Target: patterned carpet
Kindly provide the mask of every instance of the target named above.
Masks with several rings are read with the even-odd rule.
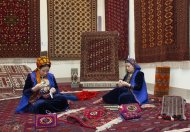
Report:
[[[40,54],[40,1],[38,0],[0,0],[0,41],[0,47],[1,51],[0,54],[0,58],[17,58],[15,57],[22,58],[34,58],[39,56]]]
[[[164,61],[174,61],[189,60],[189,21],[188,23],[189,15],[189,0],[135,0],[135,10],[134,8],[135,14],[135,55],[137,62],[142,63]]]
[[[28,74],[29,73],[31,72],[31,68],[25,65],[0,65],[0,99],[10,98],[12,97],[16,97],[22,94],[22,90],[25,82],[25,80]]]
[[[24,87],[25,80],[28,74],[29,73],[31,72],[31,68],[25,65],[0,65],[0,81],[1,79],[0,83],[0,85],[1,83],[0,88],[7,88],[12,87],[16,89],[22,89],[23,85]]]
[[[81,54],[81,68],[80,81],[88,81],[86,82],[93,81],[115,81],[119,80],[119,73],[118,54],[118,32],[86,32],[82,34],[81,46],[81,50],[83,51]]]
[[[161,67],[156,67],[155,82],[154,91],[154,95],[158,97],[163,97],[165,95],[169,95],[169,90],[170,74],[170,67],[165,66],[165,67],[163,66]]]
[[[119,43],[118,56],[119,60],[121,60],[126,59],[129,53],[128,36],[128,28],[129,10],[129,0],[105,0],[105,21],[106,31],[115,31],[119,32]]]
[[[35,116],[32,114],[15,114],[14,112],[17,105],[18,105],[19,99],[18,99],[13,100],[15,101],[11,100],[0,101],[0,132],[4,132],[21,131],[47,131],[51,132],[56,131],[62,131],[71,132],[75,131],[80,132],[88,131],[89,132],[94,131],[94,129],[86,128],[79,125],[74,125],[60,121],[58,119],[58,122],[57,127],[53,128],[49,128],[37,129],[35,128],[34,123]],[[188,119],[187,121],[171,121],[160,119],[157,118],[157,117],[161,110],[161,102],[157,101],[153,102],[150,102],[157,106],[155,108],[151,108],[143,109],[143,113],[141,118],[136,120],[124,121],[116,125],[115,125],[108,129],[110,131],[119,131],[138,132],[151,132],[153,131],[158,132],[168,130],[184,128],[190,127],[190,104],[186,104],[186,115]],[[92,106],[92,102],[100,97],[107,92],[105,91],[106,92],[101,92],[94,98],[89,100],[72,102],[74,103],[69,107],[72,109],[77,109],[83,107],[88,107]]]
[[[96,15],[97,17],[97,1],[95,0],[48,0],[48,25],[49,31],[48,35],[49,41],[48,53],[50,58],[55,59],[63,60],[64,59],[80,59],[81,49],[81,34],[82,32],[91,31],[96,31],[97,20]]]

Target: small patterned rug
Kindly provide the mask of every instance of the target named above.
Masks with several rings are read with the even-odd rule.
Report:
[[[80,80],[81,82],[86,81],[86,82],[91,81],[115,81],[119,80],[119,73],[118,54],[118,32],[86,32],[82,34],[82,38],[81,43],[82,41],[81,50],[83,51],[81,54],[81,69]]]
[[[0,65],[0,99],[10,98],[13,97],[17,97],[21,95],[22,93],[23,87],[25,83],[25,80],[29,72],[30,74],[31,70],[32,69],[25,65]]]
[[[90,106],[92,107],[87,107],[78,111],[67,114],[65,114],[60,117],[59,118],[60,121],[67,122],[73,124],[79,124],[85,127],[89,128],[98,129],[100,128],[105,130],[106,129],[110,127],[114,124],[119,124],[117,123],[122,122],[122,120],[119,116],[118,112],[114,112],[102,106]]]
[[[156,67],[155,81],[154,92],[154,96],[161,97],[165,96],[163,95],[168,95],[169,93],[170,76],[170,67],[162,66],[164,67]]]

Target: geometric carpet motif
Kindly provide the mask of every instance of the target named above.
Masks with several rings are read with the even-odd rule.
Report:
[[[148,62],[169,61],[189,60],[189,0],[135,0],[135,46],[136,52],[135,50],[136,55],[135,55],[138,62],[144,63]]]
[[[129,0],[106,0],[105,3],[105,15],[106,27],[106,31],[115,31],[119,32],[119,40],[118,47],[119,45],[118,54],[119,60],[122,60],[127,58],[129,52],[128,51],[129,46],[128,45],[128,29],[129,5]]]
[[[81,43],[82,43],[81,48],[82,52],[81,53],[81,69],[80,80],[83,81],[117,81],[119,78],[118,49],[118,32],[86,32],[82,34],[82,38]]]
[[[163,67],[156,67],[155,81],[154,92],[154,96],[161,97],[165,96],[163,95],[167,95],[169,94],[169,90],[170,74],[170,67],[166,67],[167,66]]]
[[[80,59],[81,49],[81,36],[82,32],[91,31],[96,31],[97,25],[97,0],[48,0],[48,22],[49,34],[48,32],[49,40],[49,45],[48,49],[49,57],[53,59],[65,60],[68,59]]]
[[[17,91],[22,91],[23,89],[24,83],[25,85],[25,80],[29,72],[30,74],[31,70],[28,66],[24,65],[0,65],[0,93],[15,93]]]
[[[13,58],[17,57],[22,58],[20,57],[26,58],[35,57],[39,56],[40,52],[40,1],[38,0],[0,0],[0,52],[0,58]]]
[[[105,108],[106,107],[100,106],[91,106],[93,107],[88,107],[79,111],[67,114],[63,114],[65,115],[59,117],[59,120],[65,122],[67,122],[73,124],[79,125],[79,124],[85,127],[90,128],[96,129],[98,127],[102,126],[115,119],[119,117],[119,115],[118,113]],[[117,124],[116,121],[115,124]]]

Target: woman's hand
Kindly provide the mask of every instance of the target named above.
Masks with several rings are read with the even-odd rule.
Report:
[[[53,86],[50,90],[50,91],[53,95],[56,91],[56,90]]]
[[[122,82],[124,81],[120,80],[119,80],[116,85],[119,87],[122,87],[123,86]]]
[[[37,91],[41,89],[42,87],[41,88],[42,84],[40,83],[36,84],[32,89],[32,91],[36,92]]]
[[[44,94],[43,97],[44,98],[46,99],[50,97],[50,94]]]
[[[131,84],[124,81],[122,83],[123,86],[131,87]]]

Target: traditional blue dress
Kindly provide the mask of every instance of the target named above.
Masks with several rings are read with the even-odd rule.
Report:
[[[34,102],[32,103],[29,102],[30,98],[34,93],[31,89],[37,84],[36,76],[36,72],[34,71],[30,74],[28,74],[23,91],[23,95],[17,108],[16,107],[16,111],[17,113],[28,112],[39,114],[46,114],[50,112],[52,113],[55,112],[59,112],[63,111],[69,107],[67,106],[69,106],[66,98],[63,93],[62,95],[59,91],[54,75],[50,73],[47,74],[47,79],[49,80],[50,84],[50,88],[54,87],[56,89],[56,93],[53,95],[53,99],[50,97],[46,99],[41,96],[41,97]]]
[[[117,105],[132,103],[139,103],[140,105],[144,104],[148,102],[148,97],[147,88],[144,77],[144,73],[141,71],[140,71],[141,69],[139,65],[136,65],[135,68],[135,70],[132,75],[128,83],[132,84],[130,88],[125,86],[126,87],[117,87],[112,90],[106,94],[102,97],[104,102],[106,103],[113,104],[119,104]],[[130,74],[128,72],[123,79],[125,82]]]

